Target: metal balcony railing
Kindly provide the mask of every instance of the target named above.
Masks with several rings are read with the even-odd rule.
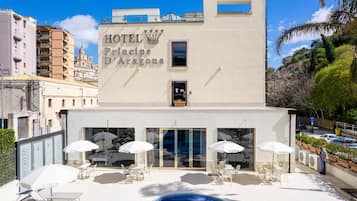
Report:
[[[140,23],[170,23],[191,22],[203,22],[204,20],[204,16],[202,12],[190,12],[186,13],[182,16],[171,13],[162,16],[156,15],[135,15],[113,16],[106,16],[102,18],[102,23],[121,23],[125,24]]]

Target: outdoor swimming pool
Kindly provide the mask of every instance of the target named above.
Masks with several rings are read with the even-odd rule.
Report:
[[[162,197],[155,201],[223,201],[221,199],[209,196],[197,194],[189,193],[185,193],[183,194],[175,194],[167,195]]]

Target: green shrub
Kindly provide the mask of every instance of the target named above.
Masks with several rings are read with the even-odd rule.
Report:
[[[15,135],[13,130],[11,129],[0,129],[0,153],[3,153],[13,148],[14,148],[15,142]]]

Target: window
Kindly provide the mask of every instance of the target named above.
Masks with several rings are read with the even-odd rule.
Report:
[[[90,100],[91,104],[92,106],[93,104],[93,99]]]
[[[173,81],[172,84],[172,105],[175,106],[186,106],[187,100],[187,92],[186,94],[187,86],[187,82],[185,81]]]
[[[52,99],[48,99],[48,107],[52,107]]]
[[[48,127],[52,127],[52,119],[49,119],[48,122]]]
[[[86,99],[83,99],[83,105],[86,105]]]
[[[172,66],[175,67],[183,67],[187,66],[187,42],[172,42]]]
[[[23,20],[23,27],[26,28],[26,20]]]
[[[217,153],[217,160],[221,161],[225,160],[227,164],[229,164],[235,167],[239,164],[242,169],[253,170],[254,168],[254,135],[254,128],[217,128],[217,140],[220,141],[226,140],[227,141],[231,141],[240,145],[244,147],[244,151],[237,153],[230,153],[226,154],[222,153]]]
[[[251,12],[251,2],[243,3],[233,3],[229,2],[225,3],[223,2],[218,4],[217,5],[217,13],[220,14],[250,14]]]
[[[66,100],[62,99],[62,107],[65,107],[65,101]]]
[[[26,62],[24,62],[23,65],[24,68],[26,68]]]
[[[72,102],[72,106],[75,106],[75,99],[73,99]]]
[[[97,144],[100,147],[94,152],[86,152],[86,158],[91,162],[98,165],[103,166],[113,166],[120,167],[121,165],[128,166],[135,163],[135,155],[128,153],[123,153],[118,151],[121,145],[131,141],[135,140],[135,128],[85,128],[85,139]],[[112,139],[110,140],[104,140],[106,139]],[[110,152],[110,155],[107,154]]]

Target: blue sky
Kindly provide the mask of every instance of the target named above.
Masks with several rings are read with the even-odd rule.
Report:
[[[98,24],[101,23],[103,16],[110,16],[112,8],[160,8],[162,15],[170,12],[174,12],[180,15],[185,12],[194,11],[203,11],[202,0],[103,0],[99,1],[87,0],[68,0],[56,1],[32,0],[0,0],[0,9],[11,9],[23,16],[30,16],[36,19],[38,25],[53,25],[65,28],[75,35],[76,41],[76,53],[81,44],[85,46],[87,54],[93,56],[97,59],[97,34]],[[291,54],[293,50],[303,47],[309,47],[311,43],[309,39],[316,38],[316,36],[307,35],[295,40],[298,42],[284,45],[281,56],[278,56],[275,51],[275,41],[282,30],[295,25],[304,23],[312,20],[315,21],[324,20],[327,14],[333,7],[334,0],[327,0],[327,4],[325,8],[320,8],[319,4],[319,0],[267,0],[268,22],[268,58],[269,66],[277,68],[281,65],[281,57]]]

